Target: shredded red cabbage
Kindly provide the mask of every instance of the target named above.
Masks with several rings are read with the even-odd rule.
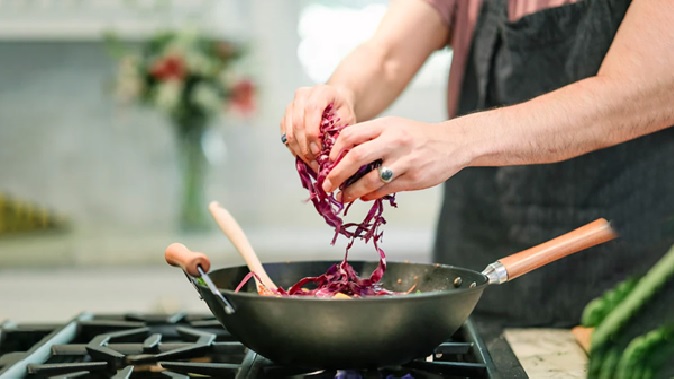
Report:
[[[309,191],[311,197],[306,201],[311,201],[318,212],[336,232],[330,244],[334,245],[339,235],[349,238],[344,259],[330,267],[325,274],[315,277],[305,277],[286,290],[280,287],[269,292],[278,295],[297,295],[327,297],[332,297],[339,293],[356,297],[395,294],[391,291],[384,289],[379,283],[386,269],[385,252],[377,245],[383,234],[378,228],[386,223],[383,216],[384,202],[388,201],[391,206],[397,207],[394,193],[375,200],[364,219],[359,223],[344,223],[341,214],[345,217],[353,201],[346,205],[335,197],[335,193],[326,193],[321,186],[329,173],[349,151],[342,151],[335,161],[330,161],[329,154],[341,130],[348,126],[340,123],[331,103],[323,112],[320,128],[321,136],[321,152],[317,160],[319,168],[318,173],[298,157],[296,161],[296,169],[299,174],[302,186]],[[369,278],[360,278],[357,272],[348,262],[348,252],[357,238],[372,243],[380,257],[378,266],[374,269]],[[351,177],[340,186],[341,191],[381,164],[379,160],[363,166]],[[235,290],[240,290],[248,279],[257,274],[251,272]]]

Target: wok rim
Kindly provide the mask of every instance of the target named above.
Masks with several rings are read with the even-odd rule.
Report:
[[[285,296],[262,296],[253,292],[235,292],[235,289],[221,288],[216,286],[220,293],[228,297],[251,298],[257,298],[272,301],[324,302],[365,302],[398,301],[397,299],[422,299],[439,297],[461,293],[467,293],[479,291],[483,291],[486,287],[490,285],[487,276],[478,271],[462,267],[438,263],[427,263],[403,261],[387,261],[387,263],[420,265],[430,267],[436,267],[464,272],[480,277],[483,282],[474,287],[462,288],[451,288],[443,290],[437,290],[429,292],[415,293],[387,296],[372,296],[344,298],[306,296],[291,295]],[[298,260],[294,261],[273,261],[263,263],[263,266],[268,265],[306,263],[320,263],[333,264],[338,262],[331,260]],[[209,276],[216,273],[234,269],[249,269],[246,264],[223,267],[207,272]],[[193,280],[194,284],[209,291],[208,286],[200,284],[195,280]],[[378,263],[378,261],[358,260],[352,262],[367,263]]]

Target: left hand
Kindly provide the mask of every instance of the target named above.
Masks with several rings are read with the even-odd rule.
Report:
[[[468,163],[467,155],[460,146],[461,140],[453,128],[446,124],[432,124],[396,117],[386,117],[370,121],[354,124],[342,130],[330,153],[330,159],[335,160],[343,149],[351,149],[329,173],[322,187],[327,192],[334,191],[363,165],[370,163],[378,159],[384,160],[382,166],[391,169],[393,173],[393,180],[387,184],[381,180],[378,170],[374,170],[346,188],[340,199],[344,202],[349,202],[359,198],[363,200],[373,200],[395,192],[425,189],[443,182],[460,170]]]

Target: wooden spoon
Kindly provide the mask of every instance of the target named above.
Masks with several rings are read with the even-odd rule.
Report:
[[[259,294],[268,293],[277,287],[268,276],[249,241],[237,222],[234,218],[225,208],[221,207],[217,201],[212,201],[209,205],[209,211],[222,231],[228,238],[235,247],[248,266],[249,270],[256,274],[255,280]]]

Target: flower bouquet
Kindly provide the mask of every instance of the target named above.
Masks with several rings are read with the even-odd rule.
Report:
[[[113,36],[108,36],[110,50],[118,60],[114,90],[115,96],[124,103],[134,103],[155,108],[166,116],[175,130],[180,154],[183,192],[180,222],[183,230],[197,230],[205,228],[210,224],[205,213],[207,208],[203,198],[203,182],[206,169],[206,160],[202,146],[202,139],[213,118],[230,111],[246,116],[255,111],[255,85],[251,78],[238,74],[235,64],[244,57],[246,50],[243,45],[189,30],[162,31],[141,44],[123,44]]]

